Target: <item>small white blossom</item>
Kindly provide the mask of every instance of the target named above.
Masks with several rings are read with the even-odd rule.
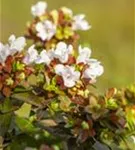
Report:
[[[11,35],[9,38],[10,50],[12,54],[17,52],[21,52],[24,48],[26,44],[26,39],[24,37],[20,37],[16,38],[15,35]]]
[[[15,35],[12,35],[10,36],[8,42],[9,40],[9,44],[3,45],[5,44],[0,43],[0,63],[4,64],[4,63],[9,55],[13,56],[11,55],[13,55],[17,52],[21,52],[24,48],[26,44],[26,41],[24,37],[20,37],[16,38]]]
[[[46,50],[42,50],[44,51],[41,51],[40,55],[38,57],[35,62],[35,63],[39,64],[44,63],[47,65],[49,65],[51,61],[51,59],[50,59],[48,54],[47,54]]]
[[[59,42],[56,47],[54,54],[55,54],[55,58],[59,59],[61,63],[65,63],[68,61],[69,53],[70,55],[73,51],[73,49],[72,45],[67,45],[67,44],[63,42]]]
[[[81,48],[83,47],[79,46],[79,56],[77,58],[77,63],[82,63],[86,64],[88,62],[91,55],[91,49],[90,49],[87,47]]]
[[[41,1],[39,2],[38,2],[34,5],[31,7],[31,12],[33,16],[38,16],[38,17],[42,15],[46,12],[47,4],[46,2]]]
[[[97,79],[95,78],[101,76],[103,74],[104,70],[103,66],[99,63],[101,62],[99,62],[94,59],[93,59],[89,61],[89,66],[83,73],[83,78],[89,78],[93,80]]]
[[[38,53],[36,49],[35,50],[35,45],[32,45],[28,50],[26,55],[23,61],[25,64],[29,64],[33,63],[37,60],[38,56]]]
[[[3,63],[7,60],[6,59],[10,54],[9,45],[3,45],[1,42],[0,44],[0,63],[5,64]]]
[[[51,61],[52,60],[55,58],[55,53],[54,49],[50,49],[47,53]]]
[[[74,16],[73,21],[74,19],[73,26],[73,30],[89,30],[91,27],[87,21],[85,19],[85,15],[83,14],[78,15]]]
[[[40,39],[41,37],[41,40],[46,41],[44,40],[49,40],[54,36],[56,32],[56,28],[55,23],[54,25],[51,21],[47,20],[46,21],[37,23],[35,29],[36,27],[37,35]]]
[[[59,64],[55,66],[55,70],[56,74],[60,75],[61,76],[62,76],[64,83],[65,86],[70,88],[74,86],[75,86],[76,82],[79,80],[80,76],[80,72],[76,71],[75,72],[75,68],[71,66],[66,66]]]
[[[62,76],[65,66],[61,64],[59,64],[55,66],[55,73],[61,76]]]

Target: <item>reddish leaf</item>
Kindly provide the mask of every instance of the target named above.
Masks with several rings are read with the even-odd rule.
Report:
[[[106,93],[106,98],[108,98],[108,99],[112,97],[113,97],[116,92],[116,89],[114,88],[110,88]]]
[[[85,105],[85,101],[86,102],[84,98],[80,96],[76,96],[72,98],[71,97],[71,101],[77,104],[81,105]]]
[[[63,20],[64,22],[64,15],[62,11],[59,11],[59,21],[58,19],[59,24],[63,25],[64,24]]]
[[[13,60],[12,56],[9,56],[6,61],[5,64],[4,69],[3,67],[4,71],[5,71],[9,73],[11,73],[12,68],[12,64]]]
[[[124,118],[120,118],[119,121],[118,121],[122,128],[124,128],[126,123],[126,120]]]
[[[56,79],[57,84],[59,84],[59,85],[63,83],[63,80],[61,76],[57,76]]]
[[[9,97],[11,94],[11,89],[8,87],[4,87],[3,90],[3,94],[7,97]]]
[[[118,122],[119,117],[114,114],[116,113],[112,113],[110,116],[110,118],[114,124],[115,123]]]
[[[70,55],[69,54],[69,58],[67,63],[65,64],[69,65],[77,63],[76,62],[76,60],[74,56]]]
[[[92,120],[88,120],[88,122],[90,129],[93,127],[93,121]]]
[[[30,67],[26,67],[24,71],[25,74],[28,75],[32,74],[34,71],[34,69]]]
[[[83,130],[81,134],[81,137],[80,138],[82,143],[84,143],[87,139],[89,137],[89,133],[88,130]]]
[[[97,134],[96,133],[94,129],[90,129],[89,132],[89,136],[93,137]]]

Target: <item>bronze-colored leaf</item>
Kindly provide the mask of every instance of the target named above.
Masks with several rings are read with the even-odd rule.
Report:
[[[41,120],[40,123],[44,126],[48,127],[52,127],[57,126],[57,124],[54,120],[50,119],[45,119],[47,120]]]
[[[111,98],[115,95],[117,91],[116,88],[110,88],[106,93],[106,97],[107,99]]]
[[[11,94],[12,93],[10,88],[6,86],[3,88],[3,94],[7,97],[9,97]]]

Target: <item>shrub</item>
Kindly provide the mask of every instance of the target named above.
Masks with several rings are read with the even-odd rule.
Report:
[[[25,35],[26,39],[23,37],[16,38],[13,34],[9,37],[8,44],[4,44],[0,43],[0,149],[9,150],[69,150],[110,150],[108,149],[117,150],[133,149],[135,142],[135,85],[132,85],[126,88],[121,89],[111,88],[106,91],[105,94],[99,94],[96,90],[94,84],[99,76],[103,74],[104,70],[103,66],[98,60],[91,58],[91,49],[77,44],[79,34],[78,36],[77,30],[87,30],[91,27],[83,14],[74,16],[72,11],[69,8],[63,7],[58,10],[47,11],[47,4],[44,2],[38,2],[37,4],[32,6],[31,11],[34,17],[32,22],[29,23],[27,27],[27,31]],[[26,44],[28,40],[32,40],[33,44],[27,48]]]

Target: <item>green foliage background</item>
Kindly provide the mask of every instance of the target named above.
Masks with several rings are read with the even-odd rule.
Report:
[[[46,0],[49,6],[49,9],[56,9],[62,6],[66,6],[72,9],[74,13],[85,13],[88,21],[91,23],[92,27],[91,31],[82,32],[80,33],[81,39],[81,43],[90,44],[91,48],[92,48],[93,52],[92,56],[98,58],[103,63],[105,70],[104,74],[97,83],[98,89],[103,90],[109,87],[122,87],[134,82],[134,76],[135,78],[134,69],[135,65],[134,58],[134,20],[133,22],[134,14],[134,0]],[[26,22],[32,19],[32,17],[30,13],[30,9],[31,5],[37,2],[37,0],[0,0],[0,41],[6,42],[9,35],[13,33],[20,35],[24,33]]]

